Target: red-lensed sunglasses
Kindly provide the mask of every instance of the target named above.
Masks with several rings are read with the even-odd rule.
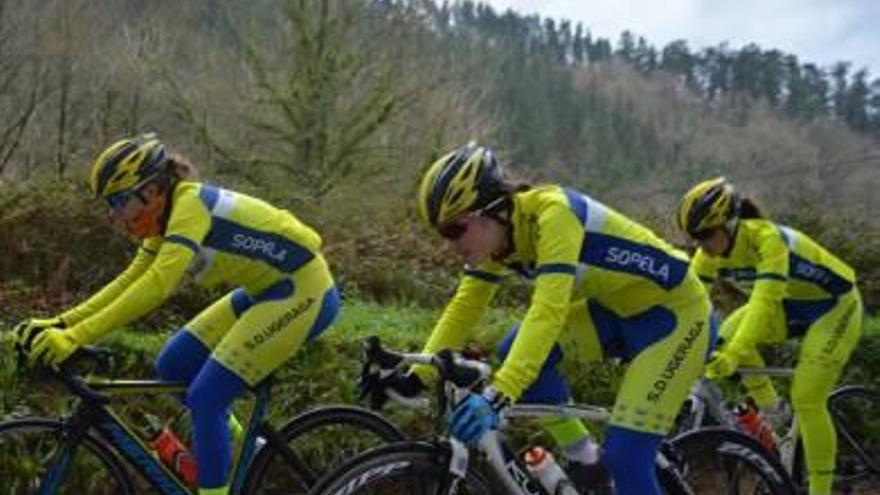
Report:
[[[457,220],[440,225],[437,229],[439,234],[445,239],[454,241],[462,237],[467,232],[468,226],[468,222],[461,220]]]

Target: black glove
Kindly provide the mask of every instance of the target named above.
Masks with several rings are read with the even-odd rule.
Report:
[[[395,370],[384,376],[384,372],[367,375],[363,375],[358,384],[361,398],[367,397],[370,403],[370,407],[379,410],[390,398],[389,394],[395,394],[405,399],[417,398],[426,388],[420,378],[414,373]]]

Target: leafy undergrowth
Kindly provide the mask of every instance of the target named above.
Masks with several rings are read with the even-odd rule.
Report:
[[[277,373],[270,414],[273,421],[279,422],[309,408],[324,404],[357,402],[356,382],[360,367],[361,342],[366,336],[377,335],[388,348],[411,351],[419,350],[427,337],[439,311],[413,306],[391,306],[368,302],[347,300],[336,324],[316,341],[308,344]],[[60,388],[34,378],[26,370],[17,372],[9,339],[3,338],[0,360],[0,418],[33,414],[56,414],[68,407],[68,399]],[[119,378],[151,377],[153,360],[172,331],[158,331],[139,327],[115,332],[100,343],[117,351],[116,374]],[[624,371],[622,367],[608,363],[589,365],[567,362],[565,366],[576,398],[580,401],[611,405]],[[847,368],[843,382],[877,384],[880,377],[880,318],[866,318],[864,335]],[[475,332],[475,342],[492,351],[508,329],[521,317],[522,311],[513,309],[492,309]],[[429,415],[387,407],[391,418],[411,434],[419,436],[429,434],[433,428]],[[134,399],[119,406],[124,414],[135,414],[148,409],[170,417],[180,409],[176,402],[165,399],[146,402]],[[797,352],[796,344],[777,348],[773,360],[790,364]],[[0,337],[8,337],[8,332],[0,326]],[[246,414],[248,400],[238,406]],[[497,357],[492,353],[493,364],[497,365]],[[785,383],[779,383],[783,392],[787,387]]]

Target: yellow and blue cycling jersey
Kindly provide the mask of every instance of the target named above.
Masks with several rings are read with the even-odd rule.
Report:
[[[154,309],[176,289],[185,275],[189,274],[201,285],[211,288],[220,284],[242,287],[247,294],[254,296],[267,289],[284,275],[292,273],[319,255],[321,240],[317,233],[288,212],[274,207],[256,198],[196,182],[181,182],[174,189],[165,235],[146,239],[129,267],[109,285],[82,304],[63,314],[62,318],[69,327],[76,324],[89,326],[88,334],[100,335],[111,329],[132,321]]]
[[[697,276],[690,270],[687,256],[645,228],[588,196],[573,190],[551,185],[536,188],[513,195],[510,222],[512,253],[504,259],[468,268],[455,295],[443,313],[425,347],[426,352],[460,347],[470,334],[479,317],[492,300],[499,284],[508,274],[519,274],[534,282],[530,305],[502,366],[495,375],[493,385],[515,401],[533,383],[565,328],[578,335],[571,338],[584,348],[580,355],[601,357],[609,333],[620,329],[630,335],[623,338],[628,342],[639,341],[633,334],[645,327],[665,327],[650,341],[637,346],[628,357],[632,358],[647,346],[673,333],[684,335],[693,332],[677,362],[669,366],[678,370],[684,360],[692,380],[698,375],[708,343],[709,300]],[[663,374],[670,352],[674,354],[678,348],[673,344],[656,368],[658,376]],[[681,317],[689,308],[698,308],[700,315]],[[587,324],[573,324],[571,319],[591,319]],[[650,389],[635,401],[649,400]],[[415,368],[421,376],[429,373],[422,368]]]
[[[321,240],[317,233],[290,213],[255,198],[202,183],[180,182],[174,186],[163,235],[145,239],[128,269],[87,301],[62,315],[62,320],[90,341],[153,310],[175,290],[187,274],[204,287],[226,286],[235,288],[193,318],[164,345],[155,366],[162,379],[185,382],[188,386],[184,401],[191,411],[196,452],[199,466],[199,487],[216,488],[228,483],[232,444],[227,420],[231,402],[249,386],[255,386],[295,354],[302,344],[324,331],[338,314],[339,296],[328,267],[320,252]]]
[[[862,306],[853,269],[813,240],[797,230],[762,219],[740,219],[732,236],[729,253],[721,256],[711,256],[699,249],[692,264],[703,281],[710,285],[719,279],[727,280],[749,294],[748,302],[727,317],[721,327],[721,335],[727,342],[725,347],[736,354],[739,365],[761,367],[765,364],[757,348],[759,344],[776,343],[792,337],[803,337],[791,387],[791,401],[798,419],[803,439],[811,493],[830,493],[836,452],[836,436],[826,405],[826,400],[860,337]],[[749,376],[742,379],[743,385],[762,408],[772,407],[778,399],[769,377]]]
[[[747,319],[740,325],[744,331],[738,333],[737,339],[747,346],[760,341],[780,341],[790,336],[801,336],[812,322],[835,305],[838,299],[851,291],[856,283],[853,269],[813,240],[797,230],[762,219],[744,219],[739,221],[733,236],[730,252],[725,255],[713,257],[698,249],[693,261],[694,268],[704,283],[711,284],[718,279],[729,281],[749,295],[747,310],[742,317]],[[768,336],[758,336],[760,332],[773,332]]]

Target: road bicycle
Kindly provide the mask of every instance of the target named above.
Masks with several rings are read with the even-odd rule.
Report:
[[[154,380],[124,380],[75,374],[74,369],[86,361],[91,370],[105,375],[112,364],[112,354],[102,348],[87,348],[76,355],[78,363],[45,370],[49,377],[62,384],[75,403],[71,411],[58,418],[32,417],[0,422],[0,477],[3,493],[10,495],[56,494],[99,495],[143,493],[147,486],[162,495],[182,495],[196,493],[180,476],[158,459],[139,432],[140,428],[122,416],[114,407],[125,396],[155,396],[161,394],[182,394],[186,387],[183,383]],[[304,494],[328,468],[368,447],[404,439],[404,435],[391,423],[370,410],[351,406],[321,407],[296,416],[277,429],[266,420],[273,379],[270,377],[255,387],[252,411],[244,427],[245,433],[234,457],[231,472],[231,494]],[[134,471],[142,477],[131,476]]]
[[[846,385],[836,389],[829,395],[827,404],[838,438],[838,450],[835,474],[835,484],[846,493],[854,486],[863,482],[870,483],[880,481],[880,391],[860,385]],[[718,384],[708,379],[703,378],[696,382],[684,407],[679,427],[682,432],[699,430],[708,426],[736,429],[733,411],[730,402],[726,401]],[[789,415],[788,420],[777,421],[776,430],[777,442],[774,454],[800,491],[804,492],[807,483],[803,449],[796,415]],[[778,367],[768,367],[758,368],[744,367],[737,370],[739,376],[758,375],[790,379],[794,372],[794,368]],[[791,406],[786,404],[784,410],[791,411]]]
[[[461,442],[443,435],[428,441],[404,441],[370,449],[323,477],[311,491],[309,495],[400,494],[487,494],[553,495],[571,492],[571,487],[547,490],[534,478],[518,455],[514,454],[502,433],[511,419],[567,416],[607,423],[611,412],[604,408],[587,405],[514,404],[502,410],[502,421],[498,430],[486,433],[476,448],[470,449]],[[793,495],[786,478],[755,452],[759,448],[753,439],[733,430],[707,431],[686,436],[683,446],[698,446],[704,449],[701,455],[716,460],[725,470],[736,475],[733,480],[703,470],[708,464],[681,457],[676,442],[665,442],[657,457],[656,467],[660,483],[667,495],[733,494]],[[491,372],[487,364],[448,350],[432,355],[402,353],[383,349],[377,338],[369,338],[365,344],[364,383],[378,383],[373,377],[416,364],[426,364],[436,368],[439,376],[435,404],[438,431],[445,431],[445,418],[468,393],[479,390]],[[596,493],[607,490],[608,486],[587,487]],[[723,439],[729,448],[720,450]]]

